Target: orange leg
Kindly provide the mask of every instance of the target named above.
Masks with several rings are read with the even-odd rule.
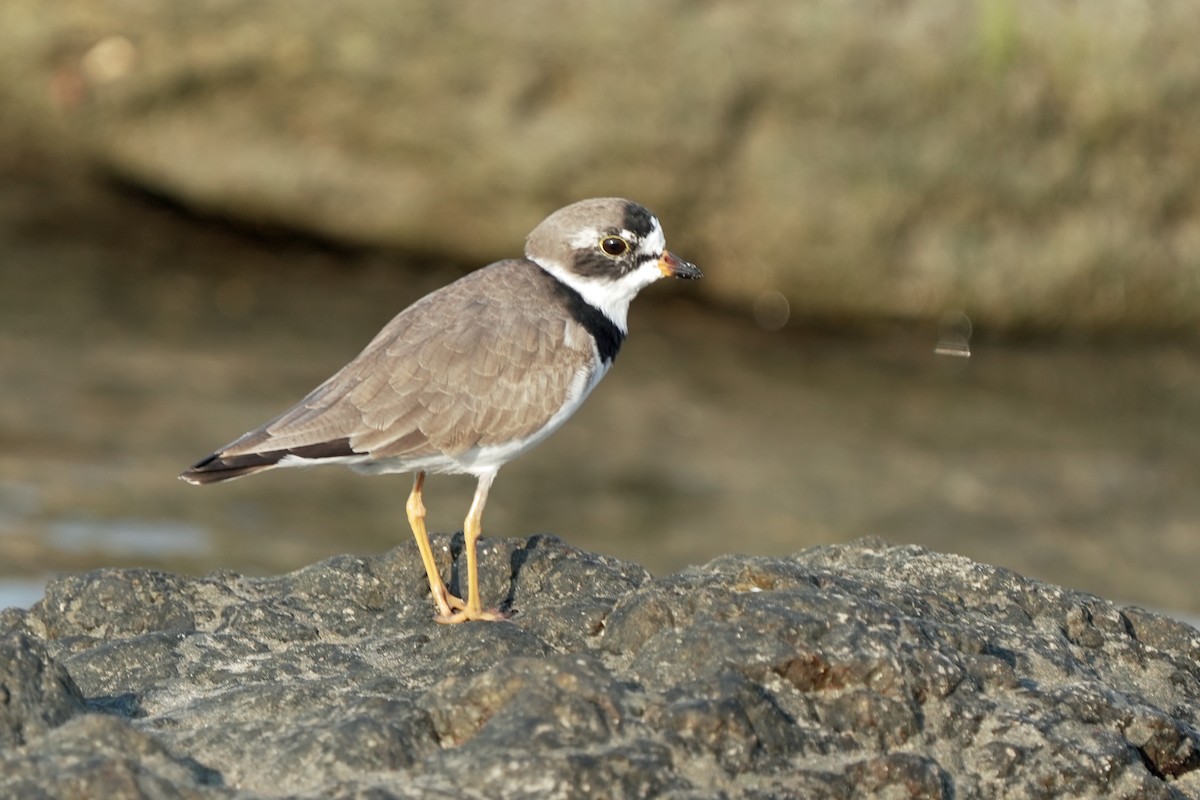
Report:
[[[466,602],[456,613],[450,614],[442,613],[435,619],[442,623],[457,623],[474,620],[495,621],[507,620],[507,615],[497,609],[484,610],[481,605],[478,576],[477,542],[482,532],[481,520],[489,489],[496,474],[490,473],[480,476],[472,504],[464,524],[465,554],[467,562],[468,589]]]
[[[437,607],[439,617],[450,616],[453,608],[463,609],[466,605],[463,601],[449,593],[441,577],[434,558],[425,525],[426,510],[421,499],[425,472],[416,472],[414,478],[414,485],[406,505],[408,520],[416,541],[427,575],[432,595]]]

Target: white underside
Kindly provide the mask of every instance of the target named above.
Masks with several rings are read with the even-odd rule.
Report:
[[[420,471],[443,474],[469,474],[478,477],[495,474],[502,465],[533,448],[560,427],[580,406],[610,368],[597,358],[595,368],[579,370],[569,390],[566,403],[553,415],[543,427],[528,437],[504,443],[472,448],[458,455],[436,455],[418,458],[392,458],[378,459],[367,455],[311,459],[292,455],[284,456],[277,465],[281,467],[302,467],[333,464],[345,465],[362,474],[408,473]]]

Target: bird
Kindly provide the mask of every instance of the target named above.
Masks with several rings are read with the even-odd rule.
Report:
[[[610,368],[627,335],[629,305],[641,289],[664,277],[694,280],[703,277],[699,268],[667,250],[660,220],[640,204],[619,197],[584,199],[553,212],[527,235],[523,258],[504,259],[476,270],[414,302],[388,322],[357,356],[288,410],[202,458],[178,477],[196,485],[222,482],[277,468],[335,464],[366,474],[411,473],[414,480],[405,509],[426,573],[438,623],[508,619],[506,610],[483,607],[479,588],[477,547],[489,491],[500,467],[531,449],[560,427],[580,406]],[[452,594],[440,576],[426,530],[423,491],[426,474],[470,474],[478,481],[463,528],[467,578],[466,598]]]

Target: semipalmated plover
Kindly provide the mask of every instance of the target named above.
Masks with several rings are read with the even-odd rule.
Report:
[[[389,322],[359,355],[293,407],[196,463],[179,477],[196,485],[225,481],[277,467],[342,464],[365,474],[411,472],[416,477],[406,507],[441,622],[504,619],[502,611],[481,608],[476,550],[487,495],[499,467],[542,441],[570,417],[609,369],[627,333],[627,308],[638,291],[665,275],[698,280],[701,270],[667,251],[659,220],[642,206],[622,198],[603,198],[580,201],[552,213],[527,236],[524,258],[499,261],[471,273],[415,302]],[[478,483],[464,526],[467,584],[465,601],[449,593],[438,571],[426,531],[422,489],[426,472],[475,475]]]

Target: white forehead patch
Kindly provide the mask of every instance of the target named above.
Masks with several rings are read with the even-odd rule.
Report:
[[[638,249],[642,254],[653,256],[659,256],[665,248],[665,237],[660,224],[656,217],[651,217],[653,226],[650,232],[642,242]]]
[[[627,229],[620,229],[616,234],[632,244],[637,243],[636,250],[643,255],[658,257],[665,248],[665,237],[657,217],[651,217],[653,225],[651,230],[645,238],[638,242],[638,235]],[[586,249],[596,246],[604,236],[613,235],[605,231],[589,227],[578,230],[569,240],[570,246],[574,249]]]

